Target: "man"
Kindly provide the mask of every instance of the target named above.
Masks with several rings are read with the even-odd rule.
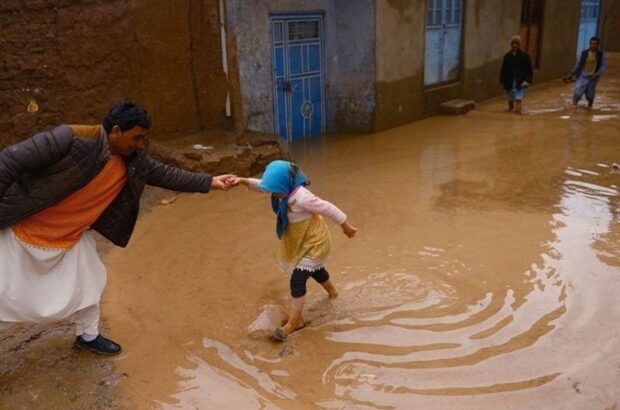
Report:
[[[37,134],[0,152],[0,329],[20,322],[41,323],[62,320],[75,314],[76,330],[75,346],[104,354],[119,354],[122,347],[99,333],[99,301],[106,282],[105,269],[96,251],[95,243],[88,230],[92,228],[118,246],[126,246],[132,234],[138,215],[140,197],[146,184],[178,191],[207,193],[211,189],[228,190],[234,175],[215,176],[189,172],[165,165],[148,157],[145,152],[150,119],[146,111],[130,102],[122,102],[113,106],[105,117],[101,126],[62,125],[50,131]]]
[[[576,81],[573,97],[573,108],[577,106],[584,93],[588,102],[588,109],[592,109],[595,96],[597,83],[607,68],[607,58],[604,52],[599,49],[600,41],[599,37],[591,37],[589,45],[589,49],[584,50],[569,76],[563,78],[564,82]]]
[[[525,89],[533,82],[533,68],[529,54],[521,49],[521,38],[516,35],[512,37],[510,44],[511,49],[505,54],[500,71],[500,75],[499,79],[500,83],[507,93],[508,103],[508,112],[514,109],[517,114],[522,114],[522,101],[525,96]]]

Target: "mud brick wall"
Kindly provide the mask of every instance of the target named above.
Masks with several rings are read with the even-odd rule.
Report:
[[[222,69],[217,0],[189,0],[172,2],[157,0],[1,0],[0,5],[0,148],[60,123],[99,123],[111,104],[121,99],[132,99],[145,106],[153,117],[153,136],[164,140],[170,136],[220,127],[225,123],[225,103],[228,86]]]

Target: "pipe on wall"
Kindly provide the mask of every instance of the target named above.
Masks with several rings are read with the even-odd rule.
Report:
[[[228,68],[226,40],[226,34],[224,12],[224,0],[219,0],[219,13],[221,46],[222,64],[223,70],[226,77],[227,81],[229,80],[228,72]],[[228,89],[226,99],[225,108],[226,118],[231,116],[230,92]]]

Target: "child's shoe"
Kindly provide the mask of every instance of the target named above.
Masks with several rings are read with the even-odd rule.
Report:
[[[287,334],[282,327],[278,327],[273,331],[272,335],[273,339],[279,342],[283,342],[286,338],[287,336]]]

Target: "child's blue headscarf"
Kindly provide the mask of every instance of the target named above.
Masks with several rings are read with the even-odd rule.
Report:
[[[272,194],[271,198],[273,211],[277,214],[277,223],[276,232],[279,239],[283,236],[288,224],[288,218],[287,211],[288,197],[297,187],[308,185],[308,180],[304,173],[294,164],[287,161],[277,160],[270,163],[266,168],[259,185],[260,189]],[[284,195],[282,199],[277,198],[274,194],[279,194]]]

